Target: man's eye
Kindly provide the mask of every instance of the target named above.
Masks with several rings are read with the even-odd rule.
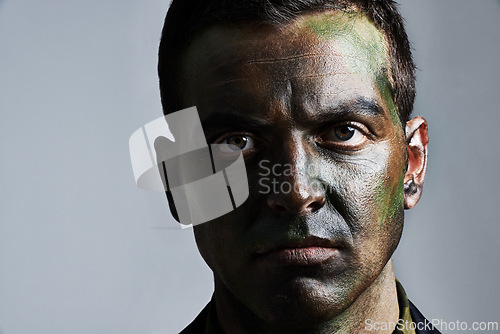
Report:
[[[333,145],[353,147],[362,144],[367,138],[362,131],[355,127],[347,124],[343,124],[332,128],[319,137],[318,143],[326,145],[330,144]]]
[[[223,153],[232,153],[249,150],[254,148],[255,146],[254,140],[248,136],[244,135],[234,135],[227,137],[220,142],[219,150]]]
[[[346,125],[334,128],[334,132],[335,138],[340,140],[341,141],[347,141],[351,139],[357,134],[357,130],[356,129]]]

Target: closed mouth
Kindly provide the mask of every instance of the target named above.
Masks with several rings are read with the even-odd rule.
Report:
[[[297,265],[301,266],[316,265],[322,264],[335,257],[339,254],[340,243],[336,243],[331,240],[315,237],[309,237],[296,241],[289,241],[266,247],[259,248],[254,252],[258,260],[278,266],[286,266]]]

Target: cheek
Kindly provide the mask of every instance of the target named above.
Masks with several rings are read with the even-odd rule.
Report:
[[[354,238],[375,244],[392,244],[398,242],[402,226],[404,161],[400,158],[401,154],[394,154],[388,145],[382,145],[361,155],[346,158],[342,161],[337,161],[329,172],[323,174],[328,176],[326,183],[331,185],[328,193],[329,201],[344,218],[351,228]]]
[[[241,272],[241,265],[243,262],[242,254],[245,254],[244,249],[245,245],[242,241],[241,236],[244,235],[245,224],[242,224],[242,206],[237,209],[217,219],[194,227],[194,233],[197,246],[201,255],[209,267],[216,273],[223,277],[233,275],[234,272]]]
[[[226,258],[226,254],[232,254],[226,249],[227,245],[223,240],[231,240],[230,236],[226,235],[224,230],[218,228],[218,221],[212,221],[194,227],[194,233],[197,246],[201,255],[209,267],[215,272],[219,272],[218,268],[222,267],[221,263],[227,262]]]
[[[210,231],[209,222],[204,224],[198,225],[193,228],[197,247],[201,255],[210,268],[212,268],[213,259],[215,258],[214,253],[216,253],[217,249],[213,235]]]

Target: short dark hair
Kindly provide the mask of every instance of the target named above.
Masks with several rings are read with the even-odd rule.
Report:
[[[365,13],[385,36],[389,59],[389,79],[391,83],[393,98],[397,107],[400,119],[404,125],[409,120],[412,110],[415,97],[415,68],[407,35],[404,28],[403,20],[397,9],[397,4],[392,0],[173,0],[167,14],[164,25],[159,50],[159,61],[158,68],[161,97],[164,113],[168,114],[188,106],[180,106],[179,95],[179,72],[181,58],[188,44],[196,33],[212,23],[228,21],[253,21],[279,25],[290,21],[304,13],[331,10],[357,11]]]

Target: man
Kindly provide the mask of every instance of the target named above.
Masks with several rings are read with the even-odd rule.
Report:
[[[200,253],[214,273],[215,291],[212,300],[184,333],[436,333],[409,301],[394,275],[391,257],[399,242],[403,226],[404,210],[414,207],[421,196],[427,161],[427,123],[422,117],[410,119],[414,98],[414,66],[401,18],[391,0],[355,1],[327,0],[254,0],[246,1],[174,0],[167,14],[159,54],[160,87],[165,115],[196,105],[208,142],[227,148],[214,153],[222,156],[241,153],[245,160],[250,195],[245,203],[230,213],[193,228]],[[175,203],[169,195],[170,208],[175,212]]]

